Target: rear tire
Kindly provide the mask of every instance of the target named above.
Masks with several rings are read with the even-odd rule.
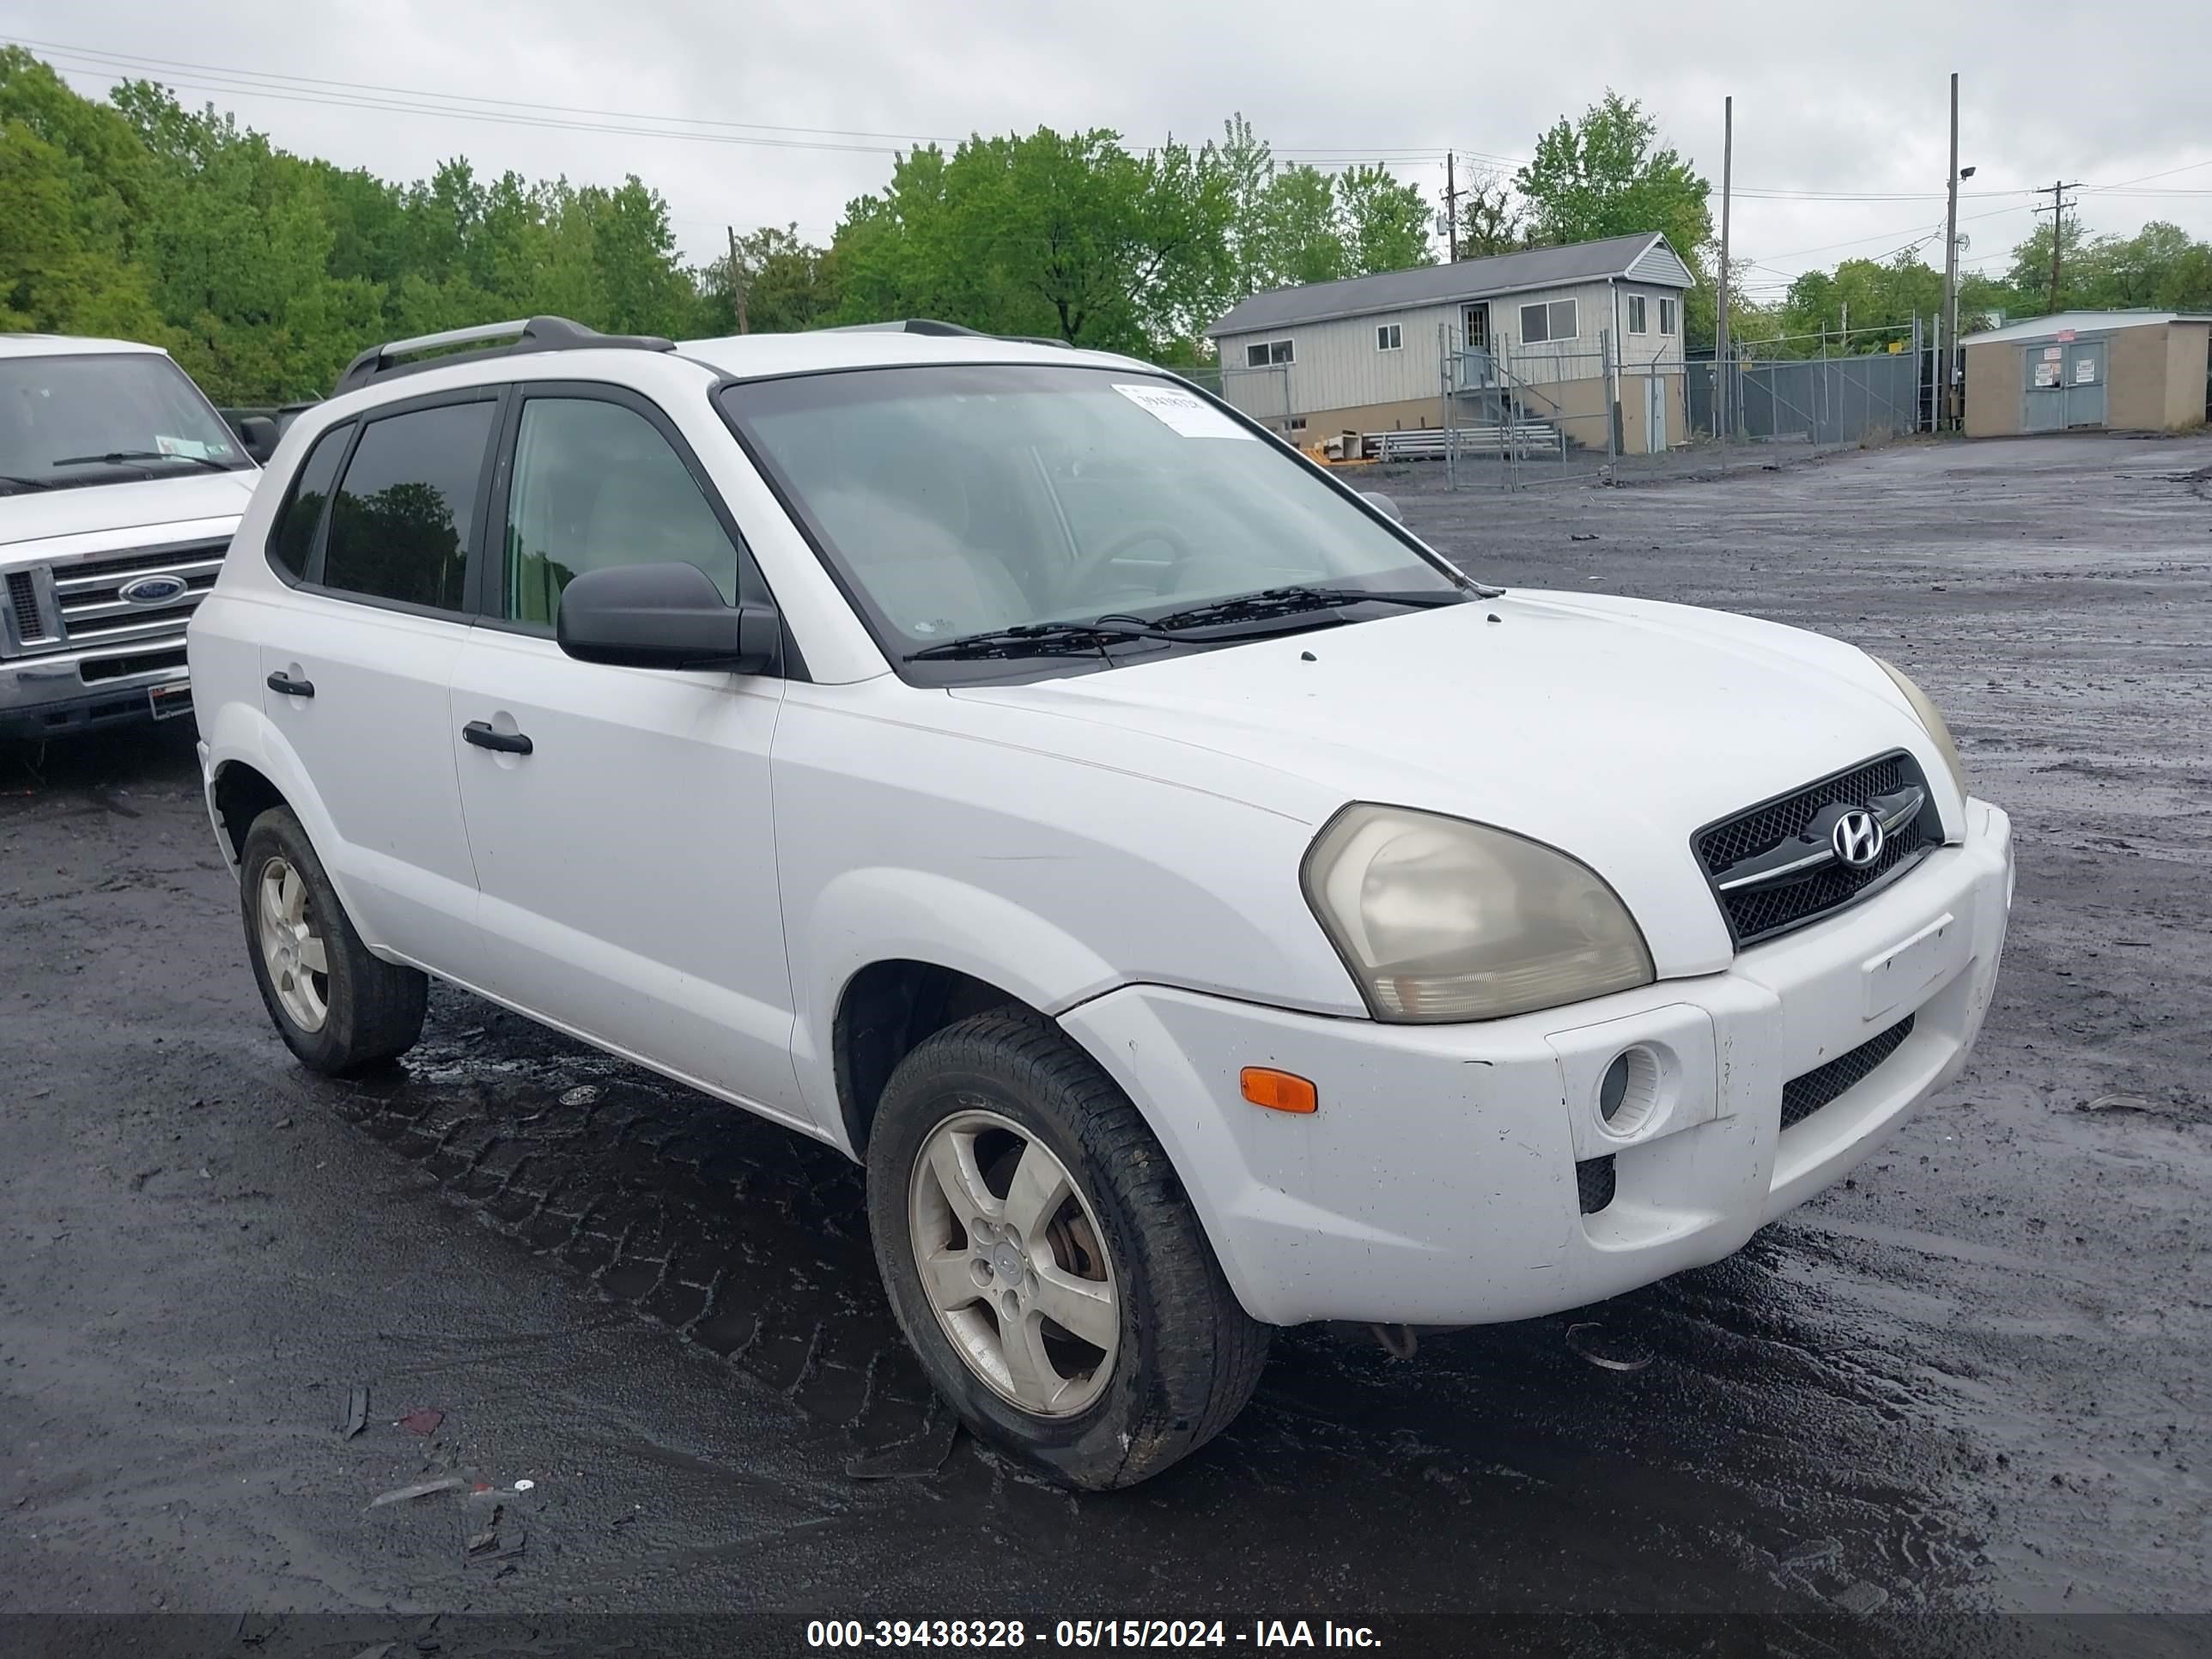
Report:
[[[1133,1485],[1167,1468],[1224,1429],[1249,1401],[1264,1367],[1271,1332],[1239,1305],[1169,1160],[1133,1104],[1098,1066],[1041,1015],[1005,1009],[963,1020],[928,1037],[902,1061],[884,1091],[867,1144],[868,1207],[876,1255],[897,1320],[933,1384],[974,1433],[1076,1489],[1100,1490]]]
[[[289,807],[276,805],[257,816],[246,835],[240,862],[241,909],[250,961],[268,1013],[289,1048],[310,1069],[332,1076],[351,1073],[395,1058],[413,1046],[420,1036],[427,1008],[427,977],[418,970],[384,962],[370,954],[350,922],[302,826]]]

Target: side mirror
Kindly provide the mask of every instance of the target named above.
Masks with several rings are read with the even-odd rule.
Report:
[[[666,562],[613,568],[579,574],[563,589],[556,617],[556,639],[563,653],[579,660],[625,666],[680,669],[726,669],[738,672],[759,672],[775,665],[781,639],[781,618],[772,605],[726,605],[711,578],[692,563]]]
[[[1360,492],[1364,499],[1373,507],[1395,522],[1403,523],[1402,514],[1395,501],[1387,494],[1371,490]]]
[[[278,444],[279,434],[276,422],[266,416],[247,416],[229,422],[246,453],[257,464],[265,465],[273,454]]]

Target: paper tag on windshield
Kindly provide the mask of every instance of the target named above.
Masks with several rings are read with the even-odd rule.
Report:
[[[157,452],[165,456],[204,459],[219,458],[211,453],[216,447],[203,441],[164,434],[156,434],[155,441]],[[221,453],[227,455],[228,447],[224,447]]]
[[[1255,434],[1194,394],[1176,387],[1159,385],[1116,384],[1112,388],[1182,436],[1196,438],[1226,438],[1250,440]]]

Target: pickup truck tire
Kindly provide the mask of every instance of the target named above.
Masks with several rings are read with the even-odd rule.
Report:
[[[898,1322],[934,1386],[975,1435],[1074,1488],[1099,1491],[1140,1482],[1200,1446],[1235,1419],[1258,1384],[1272,1334],[1239,1305],[1168,1158],[1136,1108],[1102,1069],[1043,1017],[1004,1009],[954,1023],[918,1044],[891,1075],[874,1116],[866,1151],[870,1225],[879,1267]],[[1054,1308],[1081,1315],[1102,1342],[1085,1345],[1055,1322],[1023,1323]],[[1043,1334],[1022,1344],[1019,1362],[1007,1352],[1022,1334]],[[966,1182],[969,1214],[951,1192]],[[1020,1182],[1033,1196],[1025,1208],[1014,1189]]]
[[[274,806],[260,813],[248,830],[240,861],[241,908],[250,959],[266,1008],[281,1036],[300,1060],[313,1071],[334,1075],[349,1074],[394,1059],[419,1039],[427,1006],[427,976],[418,970],[380,961],[368,951],[350,922],[302,826],[289,807]]]

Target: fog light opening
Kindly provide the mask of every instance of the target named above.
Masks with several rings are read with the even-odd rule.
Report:
[[[1658,1103],[1660,1066],[1654,1054],[1641,1046],[1628,1048],[1616,1055],[1599,1080],[1596,1102],[1599,1115],[1607,1133],[1616,1136],[1632,1135],[1648,1121]]]

